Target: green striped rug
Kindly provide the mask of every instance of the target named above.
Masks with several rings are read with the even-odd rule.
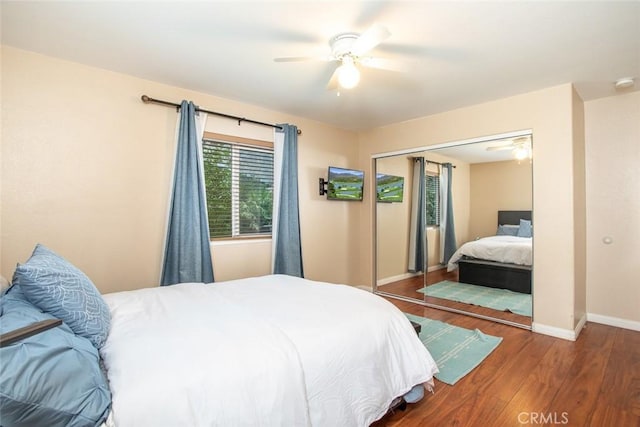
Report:
[[[525,294],[504,289],[493,288],[457,282],[447,281],[442,281],[418,290],[428,296],[436,297],[490,308],[502,311],[507,311],[525,316],[532,316],[532,299],[530,294]]]
[[[484,334],[477,329],[471,330],[448,324],[443,322],[405,313],[408,318],[422,326],[419,337],[434,359],[440,372],[434,376],[442,382],[452,385],[479,365],[501,342],[502,338]]]

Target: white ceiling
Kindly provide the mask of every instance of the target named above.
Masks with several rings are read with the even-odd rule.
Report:
[[[114,2],[2,1],[2,43],[8,45],[198,91],[316,120],[346,129],[363,130],[561,84],[573,82],[584,101],[617,93],[612,83],[620,77],[640,77],[640,2],[585,2],[514,1],[502,2],[362,1],[304,1]],[[374,56],[391,59],[408,68],[404,73],[365,69],[359,86],[338,96],[325,88],[336,64],[323,62],[275,63],[273,57],[323,55],[329,53],[328,39],[342,31],[364,32],[374,21],[387,27],[392,35],[371,52]],[[640,90],[640,80],[632,90]]]

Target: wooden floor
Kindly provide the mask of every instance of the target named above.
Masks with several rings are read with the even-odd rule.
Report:
[[[446,307],[483,316],[502,320],[508,322],[516,323],[530,328],[532,323],[531,317],[521,315],[509,312],[496,310],[485,307],[477,306],[434,297],[430,297],[417,291],[427,285],[434,284],[444,280],[458,281],[458,274],[457,270],[448,273],[445,268],[427,273],[426,282],[423,275],[418,275],[414,277],[379,286],[378,290],[440,306]]]
[[[401,301],[389,299],[404,312],[439,320],[470,329],[478,328],[484,333],[503,337],[503,341],[476,369],[452,386],[435,380],[435,391],[416,404],[409,404],[406,410],[387,415],[372,426],[378,427],[447,426],[491,426],[550,425],[613,427],[640,426],[640,332],[611,327],[588,322],[575,342],[533,333],[523,329]]]

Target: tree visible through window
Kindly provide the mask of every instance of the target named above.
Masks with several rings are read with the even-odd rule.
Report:
[[[426,174],[426,208],[427,226],[439,226],[440,218],[440,181],[438,175]]]
[[[203,152],[205,183],[210,233],[210,238],[230,238],[260,235],[270,235],[272,226],[273,176],[273,150],[268,148],[214,140],[204,139],[203,144]]]

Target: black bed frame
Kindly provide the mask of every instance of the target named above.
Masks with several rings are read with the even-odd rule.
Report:
[[[517,292],[531,294],[531,266],[525,266],[513,264],[502,263],[478,259],[464,257],[458,261],[459,271],[459,282],[497,288],[506,289]],[[498,225],[519,225],[520,219],[532,220],[532,212],[530,211],[498,211]]]

